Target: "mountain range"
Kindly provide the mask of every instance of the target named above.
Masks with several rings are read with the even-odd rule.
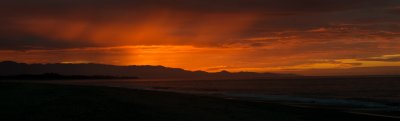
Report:
[[[27,74],[34,74],[55,73],[65,75],[105,75],[109,76],[132,77],[138,77],[144,79],[209,79],[236,79],[251,78],[255,79],[262,78],[290,77],[299,75],[289,74],[264,73],[248,72],[232,72],[224,71],[212,73],[203,71],[190,71],[178,68],[173,68],[161,66],[140,65],[122,66],[111,65],[90,63],[74,64],[57,63],[39,64],[31,64],[21,63],[10,61],[4,61],[0,63],[0,76],[5,76]]]

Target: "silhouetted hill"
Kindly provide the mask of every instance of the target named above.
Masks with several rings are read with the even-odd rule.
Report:
[[[107,75],[121,77],[129,77],[136,76],[140,78],[183,78],[194,79],[217,78],[269,78],[280,77],[295,76],[297,75],[287,74],[261,73],[247,72],[243,72],[233,73],[224,71],[216,73],[210,73],[202,71],[189,71],[178,68],[171,68],[160,66],[119,66],[100,64],[95,64],[91,63],[85,64],[63,64],[59,63],[51,64],[31,64],[19,63],[11,61],[0,62],[0,76],[18,75],[25,74],[34,74],[55,73],[63,75]]]

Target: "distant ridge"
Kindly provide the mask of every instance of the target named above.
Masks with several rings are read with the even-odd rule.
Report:
[[[266,78],[287,77],[298,76],[293,74],[284,74],[266,73],[244,72],[237,72],[235,73],[224,71],[213,73],[202,71],[188,71],[183,69],[177,68],[172,68],[161,66],[147,66],[149,65],[139,66],[135,65],[129,66],[120,66],[101,64],[90,63],[84,64],[67,64],[63,63],[45,64],[33,64],[19,63],[11,61],[4,61],[0,63],[0,76],[5,76],[27,74],[33,74],[35,75],[47,73],[56,73],[62,75],[106,75],[120,77],[137,77],[143,79],[177,79],[175,78],[184,79],[206,79],[210,78],[215,79],[232,79],[255,78],[259,79],[262,78]]]

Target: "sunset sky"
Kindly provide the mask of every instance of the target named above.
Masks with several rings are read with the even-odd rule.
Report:
[[[160,65],[191,70],[200,70],[215,72],[223,70],[234,71],[274,72],[295,73],[309,75],[374,74],[400,74],[400,0],[3,0],[0,5],[0,61],[9,60],[30,63],[98,63],[118,65]]]

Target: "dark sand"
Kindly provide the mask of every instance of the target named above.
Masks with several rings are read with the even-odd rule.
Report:
[[[383,112],[370,114],[369,112],[348,113],[349,110],[329,108],[316,106],[293,106],[277,102],[255,102],[240,100],[225,99],[203,95],[191,95],[166,92],[148,91],[128,89],[105,87],[81,86],[70,86],[64,85],[28,83],[0,82],[0,120],[3,121],[340,121],[344,120],[357,121],[394,121],[399,119],[395,117],[385,117],[386,114],[397,115],[397,112]]]

